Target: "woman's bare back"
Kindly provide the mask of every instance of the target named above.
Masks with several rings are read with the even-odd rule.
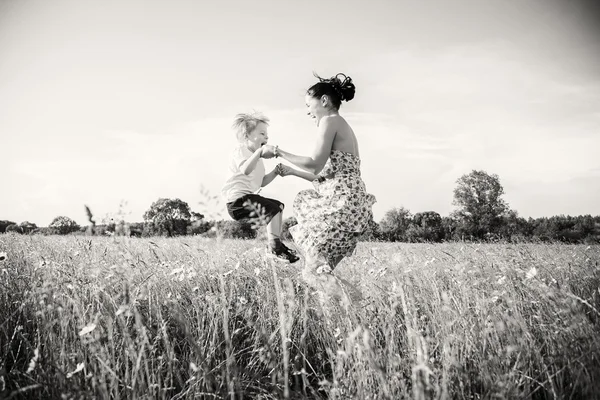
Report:
[[[336,134],[332,144],[332,150],[336,150],[346,152],[354,155],[360,157],[359,153],[358,142],[356,137],[352,129],[343,117],[339,116],[335,116],[336,128]]]

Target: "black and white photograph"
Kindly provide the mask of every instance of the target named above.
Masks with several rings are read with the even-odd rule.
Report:
[[[559,400],[600,399],[600,0],[252,0],[0,0],[0,399],[160,399]]]

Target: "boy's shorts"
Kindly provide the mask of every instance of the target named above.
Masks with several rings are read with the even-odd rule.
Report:
[[[247,194],[227,204],[227,209],[230,216],[235,220],[241,220],[257,218],[255,210],[258,208],[256,204],[260,205],[261,212],[266,223],[270,222],[274,216],[283,211],[284,207],[283,203],[277,200],[263,197],[256,194]],[[253,208],[243,204],[249,201],[256,206]]]

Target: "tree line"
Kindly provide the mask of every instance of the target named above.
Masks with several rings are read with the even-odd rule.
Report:
[[[504,190],[497,175],[475,170],[459,178],[454,193],[453,205],[457,208],[449,215],[443,217],[435,211],[418,212],[414,214],[404,207],[397,207],[387,211],[380,222],[371,221],[370,228],[363,236],[364,241],[421,242],[435,242],[465,240],[490,241],[500,240],[511,241],[560,241],[570,243],[600,243],[600,216],[561,216],[524,219],[503,200]],[[56,217],[47,227],[38,227],[33,223],[26,221],[19,224],[6,220],[0,220],[0,232],[12,232],[24,234],[59,234],[124,235],[141,237],[195,235],[241,239],[251,239],[261,234],[262,230],[257,228],[259,217],[253,221],[207,220],[203,214],[192,211],[187,203],[179,199],[160,198],[143,215],[143,222],[128,223],[122,219],[106,221],[97,225],[89,207],[85,207],[90,225],[80,226],[73,220],[65,216]],[[284,220],[283,239],[290,239],[288,228],[298,223],[293,216]]]

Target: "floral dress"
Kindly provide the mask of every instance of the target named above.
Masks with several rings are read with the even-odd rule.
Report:
[[[329,158],[322,171],[313,182],[314,190],[310,189],[299,192],[294,201],[293,208],[298,224],[290,228],[290,232],[295,242],[307,257],[317,257],[328,262],[331,267],[343,257],[351,255],[355,249],[359,238],[367,229],[373,217],[372,206],[376,201],[374,196],[366,192],[366,188],[360,174],[360,159],[353,154],[333,149]]]

